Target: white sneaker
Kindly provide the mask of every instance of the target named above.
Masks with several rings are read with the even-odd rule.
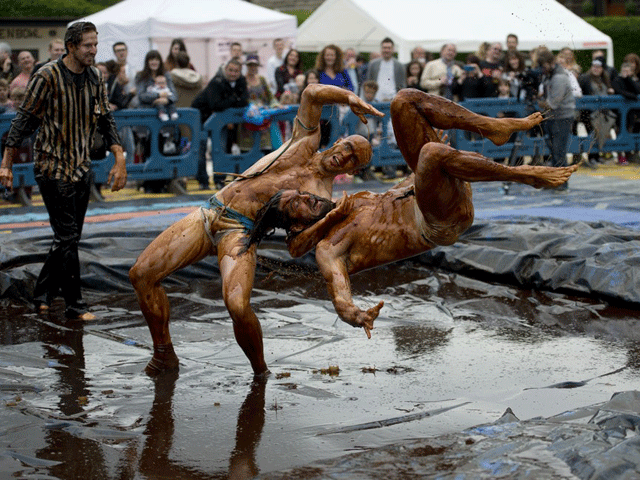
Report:
[[[170,116],[171,120],[175,121],[176,120],[179,118],[179,114],[176,112],[172,112]]]
[[[159,119],[164,122],[165,122],[169,120],[169,116],[165,113],[160,113],[159,115]]]

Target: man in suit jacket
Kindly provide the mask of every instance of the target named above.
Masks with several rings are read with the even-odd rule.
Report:
[[[420,85],[423,90],[431,94],[443,96],[448,99],[452,99],[452,88],[456,79],[462,75],[462,69],[454,62],[457,51],[455,44],[445,44],[441,49],[440,54],[440,58],[431,61],[426,64],[420,79]]]
[[[406,87],[406,71],[404,65],[394,58],[395,46],[391,38],[385,37],[381,43],[381,57],[370,62],[367,71],[367,80],[373,80],[377,82],[379,86],[378,93],[376,94],[375,101],[380,102],[390,102],[399,90]]]

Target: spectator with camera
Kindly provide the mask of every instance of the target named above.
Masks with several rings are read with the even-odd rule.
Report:
[[[466,62],[459,77],[456,80],[453,86],[453,93],[460,102],[470,98],[480,98],[485,97],[485,78],[479,66],[480,60],[475,54],[469,54],[466,59]]]
[[[550,112],[546,121],[551,153],[551,164],[555,167],[567,166],[567,155],[572,125],[575,117],[576,105],[569,80],[568,74],[562,66],[558,64],[553,53],[548,50],[544,50],[538,53],[537,60],[539,65],[545,74],[543,85],[543,98],[538,102],[541,108]],[[568,182],[554,189],[561,192],[568,190]]]
[[[508,51],[505,56],[504,62],[503,73],[501,79],[508,82],[510,90],[510,96],[518,99],[524,102],[526,95],[526,91],[523,85],[526,79],[525,76],[526,67],[523,55],[517,51]]]

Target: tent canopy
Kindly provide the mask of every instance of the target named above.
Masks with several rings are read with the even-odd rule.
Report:
[[[320,51],[325,45],[333,43],[343,48],[352,47],[361,52],[379,51],[381,40],[386,37],[393,38],[400,62],[408,62],[412,48],[420,46],[431,52],[439,52],[444,43],[455,43],[459,52],[475,52],[482,42],[505,42],[507,34],[514,33],[519,37],[519,50],[528,51],[542,44],[555,51],[567,46],[575,50],[606,49],[609,64],[613,61],[613,47],[611,38],[599,31],[555,0],[523,0],[508,2],[500,0],[403,0],[326,0],[298,29],[297,46],[301,51]]]
[[[211,78],[220,64],[229,59],[229,44],[234,41],[240,42],[246,52],[258,53],[261,57],[263,65],[272,53],[272,41],[280,37],[293,43],[296,36],[297,20],[295,16],[281,13],[240,0],[157,0],[151,2],[147,0],[124,0],[119,3],[83,19],[95,23],[99,33],[99,46],[97,60],[102,61],[113,58],[112,45],[117,41],[125,41],[129,50],[129,62],[138,70],[142,68],[145,54],[151,49],[158,49],[164,59],[168,53],[171,40],[175,38],[183,38],[192,63],[203,76]]]

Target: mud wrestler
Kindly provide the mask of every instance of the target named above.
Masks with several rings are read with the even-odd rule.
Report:
[[[178,368],[178,359],[174,351],[169,330],[170,305],[165,291],[161,284],[162,280],[173,272],[196,262],[209,255],[217,255],[222,279],[224,301],[232,320],[236,340],[248,358],[256,375],[268,372],[264,358],[261,326],[250,304],[256,264],[256,244],[249,245],[248,235],[257,212],[274,194],[283,189],[306,191],[324,198],[331,198],[333,178],[337,175],[358,170],[369,162],[372,154],[371,147],[363,136],[349,136],[323,152],[318,152],[320,137],[319,123],[323,104],[347,104],[358,117],[366,121],[364,114],[379,116],[383,114],[360,99],[353,93],[336,87],[324,85],[310,85],[303,92],[291,140],[276,151],[265,156],[244,172],[242,176],[219,191],[211,198],[207,207],[199,208],[161,233],[141,254],[129,273],[140,307],[149,327],[154,347],[154,354],[144,371],[151,375]],[[293,230],[304,228],[308,224],[292,225]]]
[[[478,115],[448,100],[412,89],[404,89],[399,92],[391,103],[391,118],[399,147],[413,174],[384,193],[359,192],[341,199],[336,209],[312,227],[295,235],[289,234],[288,245],[290,253],[295,257],[305,253],[310,245],[316,245],[316,259],[320,270],[326,281],[335,308],[341,319],[354,327],[362,327],[368,337],[383,302],[365,311],[355,306],[352,297],[349,275],[370,268],[417,255],[439,245],[452,245],[472,224],[474,216],[471,182],[488,181],[509,181],[530,185],[536,188],[555,187],[567,181],[578,165],[561,168],[525,165],[513,167],[502,165],[477,153],[457,150],[443,143],[436,129],[463,129],[481,134],[499,145],[505,143],[513,132],[527,130],[539,124],[544,119],[539,112],[524,118],[492,118]],[[273,207],[288,213],[293,205],[312,201],[308,195],[293,191],[280,192],[279,203]]]

